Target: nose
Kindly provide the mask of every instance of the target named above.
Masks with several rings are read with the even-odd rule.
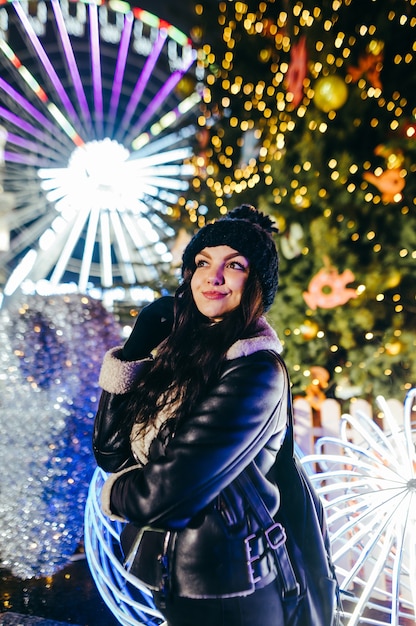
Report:
[[[224,275],[221,267],[213,267],[208,277],[208,282],[213,285],[219,285],[224,283]]]

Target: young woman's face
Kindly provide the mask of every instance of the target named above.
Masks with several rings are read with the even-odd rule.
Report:
[[[224,245],[212,247],[206,247],[197,254],[195,258],[196,268],[191,280],[191,289],[194,301],[200,313],[214,321],[220,321],[224,315],[235,309],[240,305],[244,288],[249,274],[249,260],[230,246]]]

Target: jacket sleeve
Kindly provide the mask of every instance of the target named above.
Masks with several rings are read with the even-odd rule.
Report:
[[[138,377],[142,375],[145,368],[150,359],[145,359],[133,362],[121,360],[121,348],[117,347],[106,352],[100,374],[99,383],[103,389],[94,422],[93,435],[93,452],[98,465],[107,472],[117,472],[136,463],[131,450],[130,439],[125,428],[119,428],[125,416],[130,397],[130,391]]]
[[[249,356],[236,359],[228,363],[219,382],[186,420],[166,446],[163,454],[141,467],[134,467],[111,478],[107,490],[108,503],[104,508],[119,516],[138,524],[170,529],[179,529],[185,527],[195,515],[210,503],[258,454],[270,440],[286,427],[286,412],[279,410],[287,395],[286,382],[282,366],[272,352],[261,351]]]
[[[93,450],[96,461],[99,466],[107,472],[117,472],[136,463],[131,450],[130,440],[126,433],[126,429],[120,428],[120,422],[125,412],[125,408],[129,399],[129,394],[116,395],[103,390],[101,395],[97,412],[94,423],[93,438]]]

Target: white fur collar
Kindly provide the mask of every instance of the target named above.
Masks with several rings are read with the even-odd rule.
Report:
[[[99,384],[102,388],[111,393],[122,394],[128,392],[132,387],[146,365],[149,359],[131,362],[121,360],[122,347],[118,346],[110,350],[105,354],[99,377]],[[252,337],[236,341],[229,349],[226,354],[226,360],[232,360],[243,356],[247,356],[261,350],[272,350],[278,353],[282,353],[282,345],[275,332],[263,316],[257,321],[256,334]]]
[[[261,350],[272,350],[280,354],[283,350],[282,345],[276,333],[263,316],[257,322],[256,334],[252,337],[236,341],[229,349],[226,354],[226,359],[230,360],[238,358],[242,356],[247,356]]]

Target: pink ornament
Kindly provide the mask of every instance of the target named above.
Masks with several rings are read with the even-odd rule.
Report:
[[[345,288],[347,284],[353,282],[355,278],[354,274],[348,269],[340,274],[334,269],[322,268],[312,279],[309,284],[309,290],[303,293],[304,300],[309,307],[314,310],[318,307],[329,309],[346,303],[352,298],[356,298],[358,294],[355,289],[349,288]]]
[[[292,45],[291,49],[289,69],[286,74],[286,87],[287,91],[293,94],[293,106],[297,107],[302,100],[304,94],[303,89],[303,83],[307,73],[307,57],[306,38],[302,36],[297,43]]]

